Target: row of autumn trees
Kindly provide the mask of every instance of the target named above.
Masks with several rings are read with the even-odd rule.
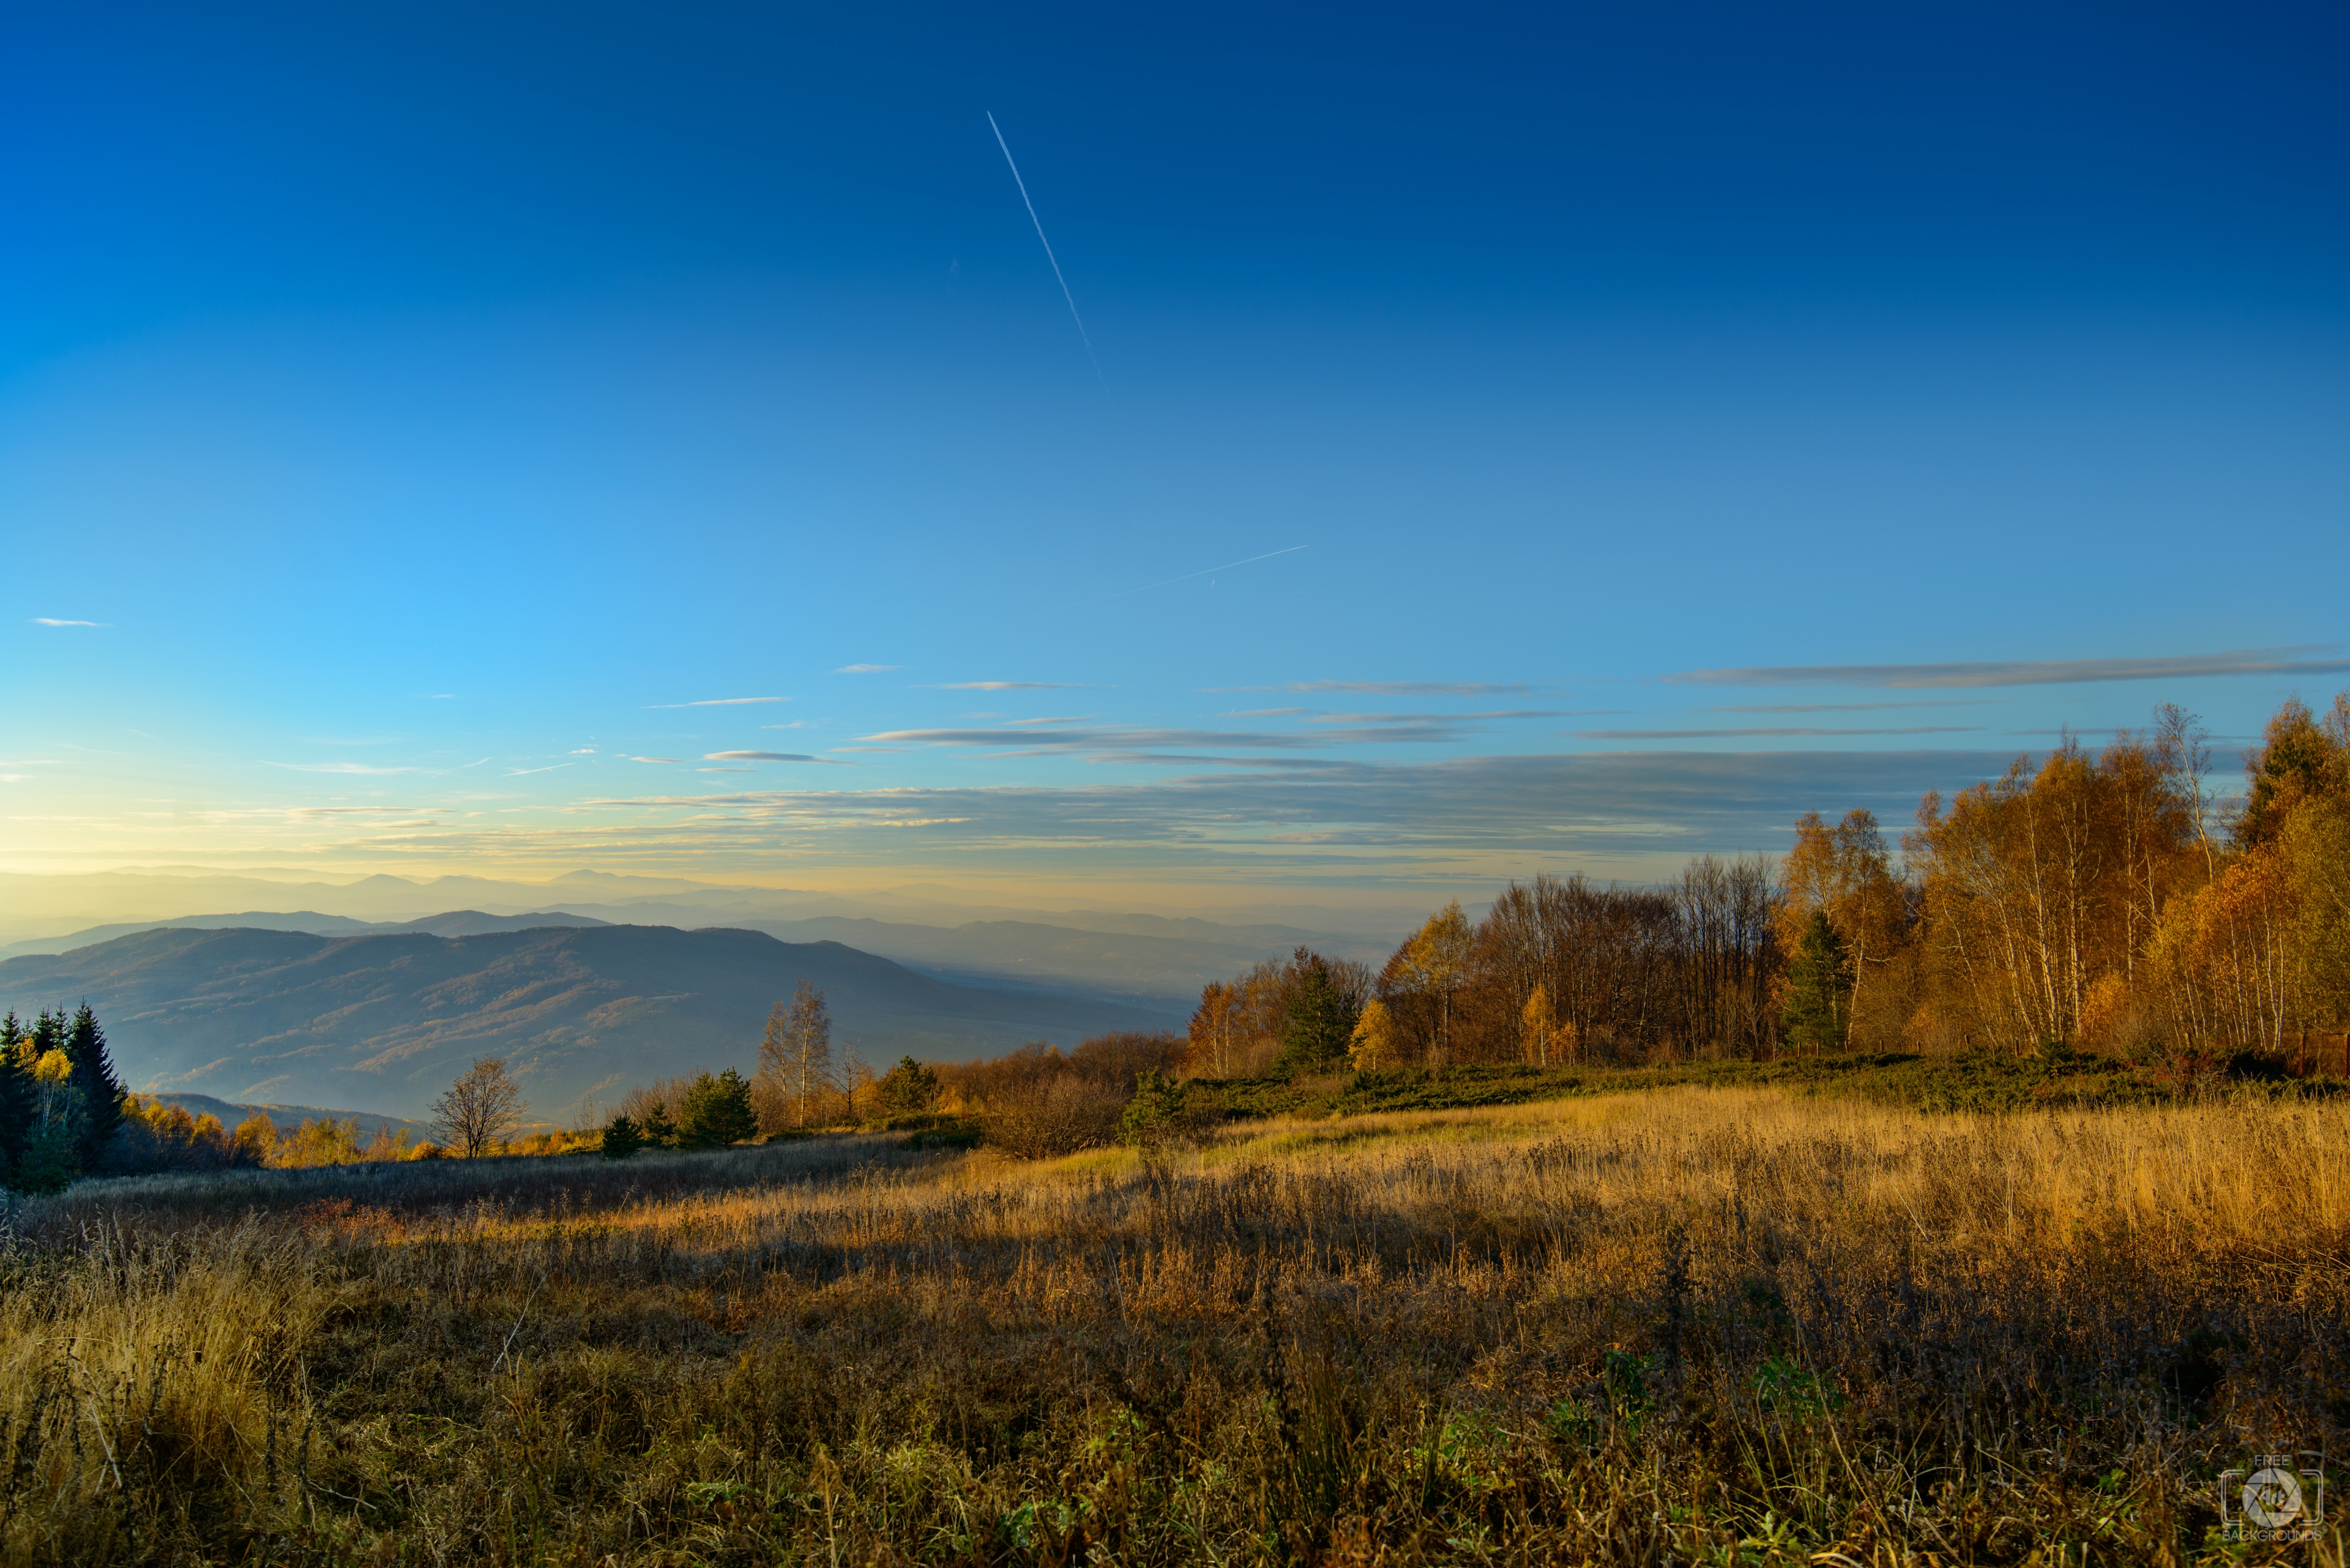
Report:
[[[1345,1065],[1366,1069],[1506,1062],[1539,1065],[1638,1062],[1700,1053],[1763,1057],[1784,1050],[2033,1048],[2056,1042],[2141,1051],[2282,1054],[2350,1013],[2350,698],[2321,715],[2288,701],[2249,755],[2240,800],[2213,795],[2208,738],[2190,715],[2166,704],[2150,728],[2093,752],[2070,737],[2035,766],[2027,759],[1947,800],[1929,793],[1897,855],[1873,814],[1857,809],[1833,825],[1809,813],[1783,859],[1699,857],[1667,887],[1600,887],[1578,876],[1512,885],[1473,922],[1455,902],[1429,919],[1378,970],[1300,950],[1202,992],[1180,1068],[1189,1076],[1228,1079]]]
[[[0,1187],[25,1193],[57,1192],[79,1177],[260,1165],[277,1137],[265,1116],[231,1132],[213,1116],[192,1116],[183,1108],[128,1092],[116,1074],[104,1032],[90,1006],[44,1010],[28,1024],[12,1011],[0,1017]]]
[[[87,1002],[74,1010],[44,1010],[28,1026],[12,1011],[0,1017],[0,1189],[35,1194],[58,1191],[80,1178],[435,1158],[446,1153],[483,1154],[509,1148],[525,1106],[502,1059],[478,1060],[432,1107],[442,1143],[416,1144],[384,1122],[367,1143],[358,1119],[309,1118],[288,1129],[257,1108],[233,1130],[209,1113],[199,1115],[156,1096],[130,1093],[116,1074],[105,1032]]]

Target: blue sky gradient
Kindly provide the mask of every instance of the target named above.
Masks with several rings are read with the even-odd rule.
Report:
[[[0,17],[0,519],[14,612],[1,627],[0,869],[171,864],[548,874],[581,865],[816,886],[943,878],[1107,889],[1469,888],[1534,868],[1653,876],[1693,850],[1779,847],[1796,809],[1871,804],[1890,818],[2074,727],[2095,738],[2171,699],[2242,737],[2284,696],[2347,687],[2350,121],[2340,9],[1730,6],[1105,13],[1102,9],[333,6],[18,6]],[[1000,122],[1093,340],[1089,358],[987,123]]]

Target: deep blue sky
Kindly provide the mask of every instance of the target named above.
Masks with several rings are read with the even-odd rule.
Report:
[[[14,628],[1,625],[0,863],[26,871],[168,862],[432,869],[660,868],[794,883],[1032,877],[1054,886],[1452,885],[1538,868],[1643,874],[1699,848],[1776,847],[1796,808],[1907,807],[2073,725],[2096,735],[2174,699],[2243,735],[2284,695],[2344,686],[2350,393],[2350,24],[2340,8],[1652,6],[1178,11],[404,6],[16,6],[0,15],[0,509]],[[984,116],[1007,136],[1092,338],[1088,358]]]

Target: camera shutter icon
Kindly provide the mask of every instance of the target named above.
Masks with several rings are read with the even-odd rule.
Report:
[[[2252,1472],[2246,1480],[2241,1492],[2242,1515],[2250,1524],[2265,1529],[2285,1528],[2298,1521],[2303,1512],[2304,1501],[2299,1478],[2290,1469],[2269,1464]]]

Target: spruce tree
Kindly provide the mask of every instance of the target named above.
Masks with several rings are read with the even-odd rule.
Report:
[[[1276,1076],[1325,1069],[1346,1060],[1360,1012],[1334,981],[1328,964],[1318,955],[1308,955],[1299,984],[1286,1010],[1281,1039],[1281,1052],[1273,1067]]]
[[[127,1090],[116,1075],[104,1034],[86,1001],[76,1012],[65,1034],[64,1048],[72,1065],[71,1084],[82,1095],[82,1122],[79,1151],[81,1169],[95,1174],[122,1122]]]
[[[607,1158],[626,1158],[646,1145],[646,1141],[636,1123],[624,1114],[615,1116],[604,1129],[600,1146],[600,1154]]]
[[[749,1083],[733,1067],[715,1077],[704,1072],[692,1083],[686,1095],[678,1137],[680,1147],[690,1148],[721,1147],[754,1136],[758,1121],[751,1105]]]
[[[1788,970],[1786,999],[1783,1021],[1791,1044],[1815,1052],[1843,1047],[1849,1028],[1848,1003],[1853,986],[1851,965],[1844,940],[1824,912],[1814,911],[1807,923]]]
[[[21,1050],[26,1033],[13,1010],[0,1019],[0,1186],[14,1185],[16,1165],[28,1146],[36,1113],[35,1086],[29,1065]]]

